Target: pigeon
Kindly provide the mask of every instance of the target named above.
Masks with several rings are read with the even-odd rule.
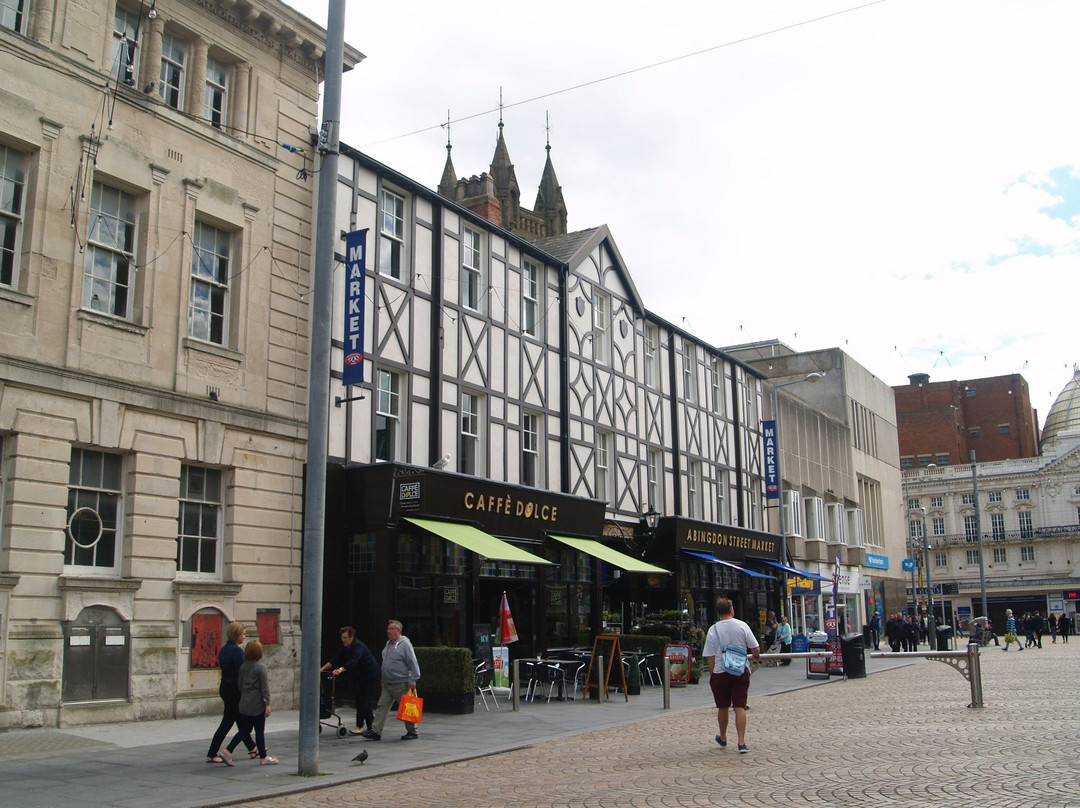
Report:
[[[352,759],[354,762],[358,762],[363,764],[369,756],[368,750],[364,749],[357,755]]]

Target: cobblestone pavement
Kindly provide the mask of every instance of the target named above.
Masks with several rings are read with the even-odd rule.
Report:
[[[858,679],[755,699],[752,685],[747,755],[736,754],[734,742],[723,750],[714,742],[716,710],[700,709],[546,742],[492,756],[238,804],[252,808],[395,805],[447,808],[514,805],[523,808],[665,808],[669,806],[907,806],[1080,808],[1080,641],[1052,644],[1047,637],[1043,649],[1003,652],[991,646],[981,654],[985,708],[968,709],[969,685],[953,667],[940,662],[924,662]],[[380,753],[391,753],[394,746],[382,743]]]

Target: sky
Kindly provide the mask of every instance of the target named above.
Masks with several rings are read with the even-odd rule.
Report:
[[[905,384],[909,374],[926,372],[933,382],[1020,373],[1027,380],[1040,425],[1080,359],[1077,294],[1080,283],[1080,50],[1080,4],[1072,0],[697,0],[664,4],[601,0],[512,3],[483,1],[360,3],[346,5],[345,41],[367,57],[343,78],[341,140],[430,188],[437,187],[445,161],[449,113],[453,163],[460,177],[488,171],[497,136],[501,95],[504,134],[526,207],[531,208],[544,164],[546,140],[566,202],[570,231],[608,225],[647,309],[718,347],[777,338],[799,351],[838,347],[891,386]],[[328,0],[287,0],[314,21],[326,26]]]

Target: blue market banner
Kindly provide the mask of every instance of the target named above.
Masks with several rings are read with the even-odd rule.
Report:
[[[363,382],[364,336],[364,298],[366,271],[366,237],[368,230],[364,229],[346,234],[345,290],[343,380],[345,386]]]
[[[764,459],[764,471],[766,494],[766,499],[779,499],[780,486],[777,449],[776,420],[764,420],[762,424],[762,430]]]

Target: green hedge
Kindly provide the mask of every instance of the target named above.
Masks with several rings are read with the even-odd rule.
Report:
[[[475,700],[475,672],[471,649],[461,647],[416,647],[415,651],[421,672],[417,685],[417,694],[424,699],[424,711],[434,713],[468,714],[473,712]]]
[[[417,689],[420,696],[438,693],[447,694],[474,693],[474,668],[471,649],[462,647],[416,647],[415,651],[421,674]]]

